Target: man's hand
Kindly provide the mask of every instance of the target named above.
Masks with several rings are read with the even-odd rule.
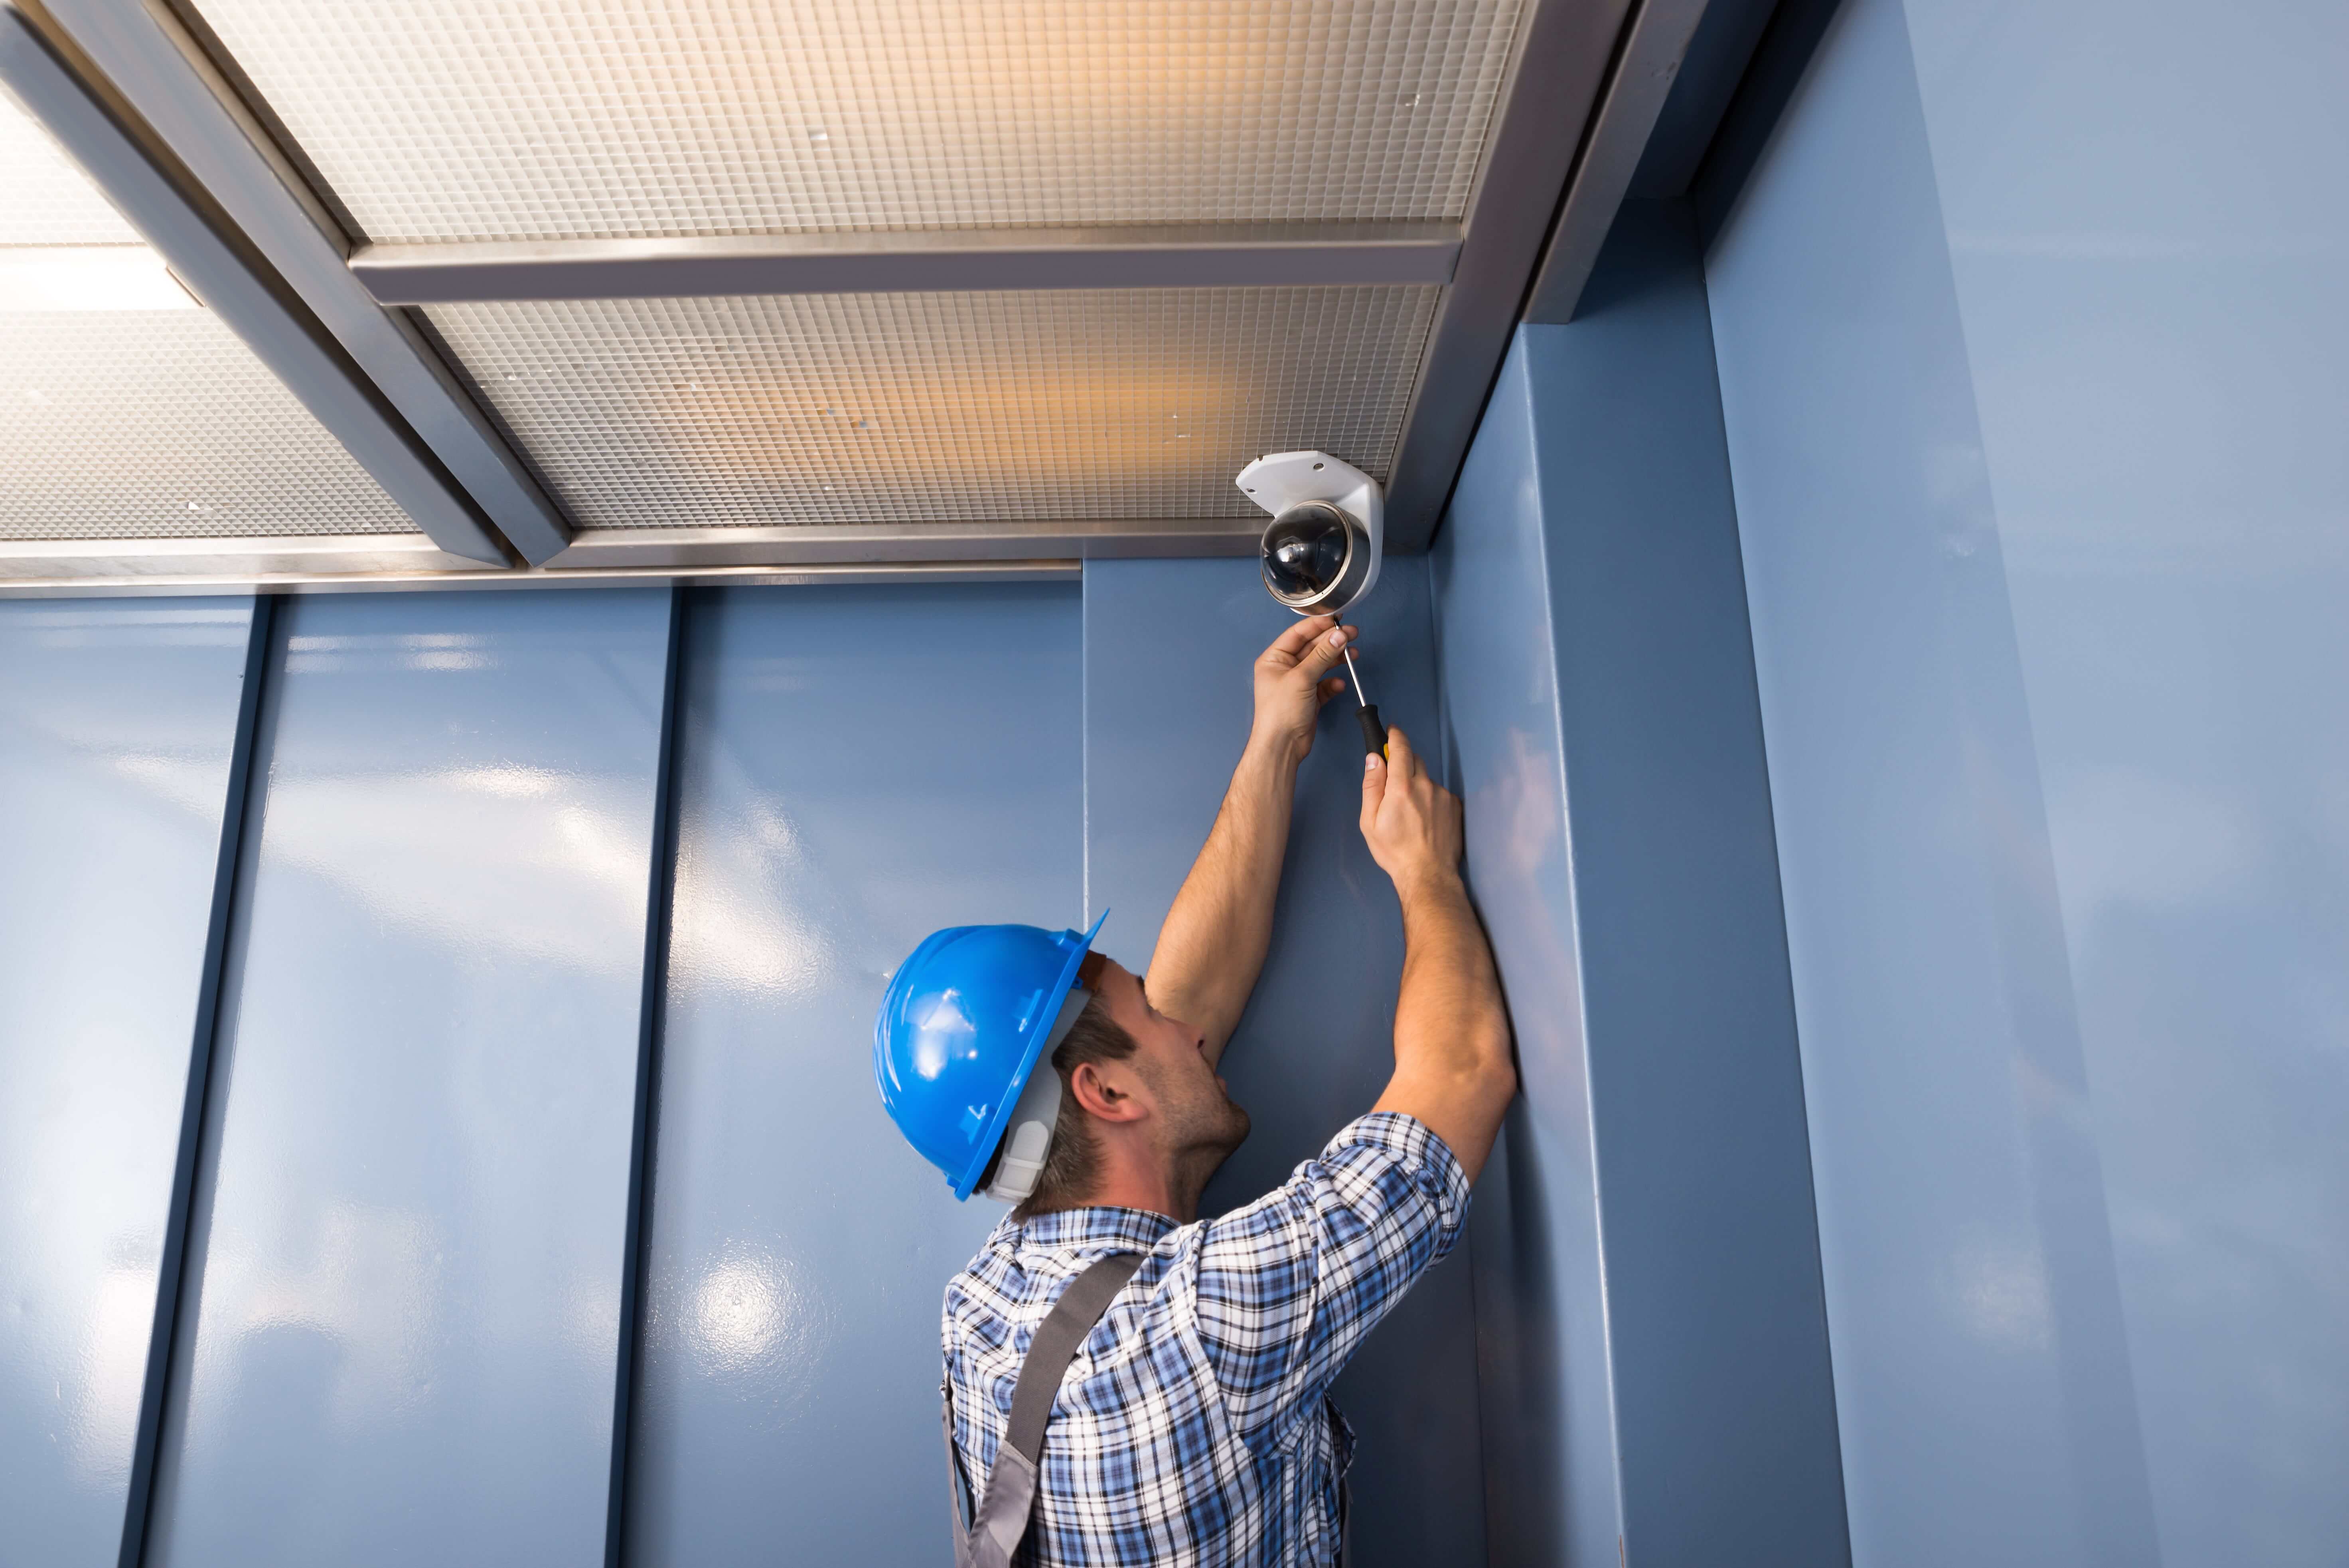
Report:
[[[1357,636],[1356,628],[1339,626],[1333,617],[1320,616],[1304,619],[1283,633],[1258,657],[1254,667],[1254,716],[1250,746],[1268,746],[1290,763],[1301,762],[1312,744],[1319,706],[1344,689],[1344,679],[1329,675],[1343,656],[1343,649]]]
[[[1405,900],[1430,885],[1457,885],[1464,839],[1462,806],[1459,798],[1433,781],[1401,727],[1388,727],[1388,759],[1373,753],[1366,756],[1360,826],[1375,861],[1386,871]]]
[[[1402,731],[1389,728],[1389,758],[1367,757],[1361,822],[1372,856],[1395,883],[1403,916],[1405,956],[1394,1023],[1395,1073],[1374,1109],[1411,1115],[1431,1128],[1454,1154],[1472,1181],[1481,1172],[1516,1086],[1509,1029],[1492,956],[1458,869],[1464,844],[1462,803],[1429,777]]]

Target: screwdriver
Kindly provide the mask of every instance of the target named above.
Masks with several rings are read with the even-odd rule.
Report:
[[[1387,742],[1387,733],[1375,705],[1369,703],[1354,659],[1350,639],[1343,649],[1343,656],[1348,666],[1359,703],[1358,719],[1365,746],[1365,754],[1383,754]]]

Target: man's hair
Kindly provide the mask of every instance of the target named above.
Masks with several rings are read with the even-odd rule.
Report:
[[[1099,1156],[1086,1114],[1070,1083],[1079,1065],[1127,1059],[1138,1049],[1134,1038],[1111,1017],[1103,994],[1095,990],[1051,1055],[1051,1066],[1061,1075],[1062,1094],[1047,1157],[1033,1192],[1013,1209],[1013,1219],[1021,1222],[1042,1213],[1080,1206],[1090,1193],[1098,1175]]]

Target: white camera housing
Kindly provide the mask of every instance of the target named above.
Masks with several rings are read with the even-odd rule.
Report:
[[[1241,471],[1235,482],[1252,501],[1273,517],[1260,543],[1265,584],[1277,600],[1300,616],[1339,615],[1363,598],[1376,583],[1383,545],[1383,495],[1377,483],[1356,467],[1320,451],[1274,453],[1256,460]]]

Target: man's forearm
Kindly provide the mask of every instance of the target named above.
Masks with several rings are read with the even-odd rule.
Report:
[[[1488,943],[1458,874],[1446,867],[1398,886],[1404,919],[1406,950],[1394,1027],[1395,1075],[1377,1108],[1407,1110],[1429,1123],[1474,1177],[1485,1161],[1503,1110],[1516,1091],[1508,1024]]]
[[[1168,914],[1145,978],[1151,999],[1161,1011],[1195,1025],[1206,1034],[1210,1061],[1219,1057],[1247,1003],[1265,960],[1292,809],[1299,759],[1273,740],[1252,737],[1227,788],[1213,828]]]

